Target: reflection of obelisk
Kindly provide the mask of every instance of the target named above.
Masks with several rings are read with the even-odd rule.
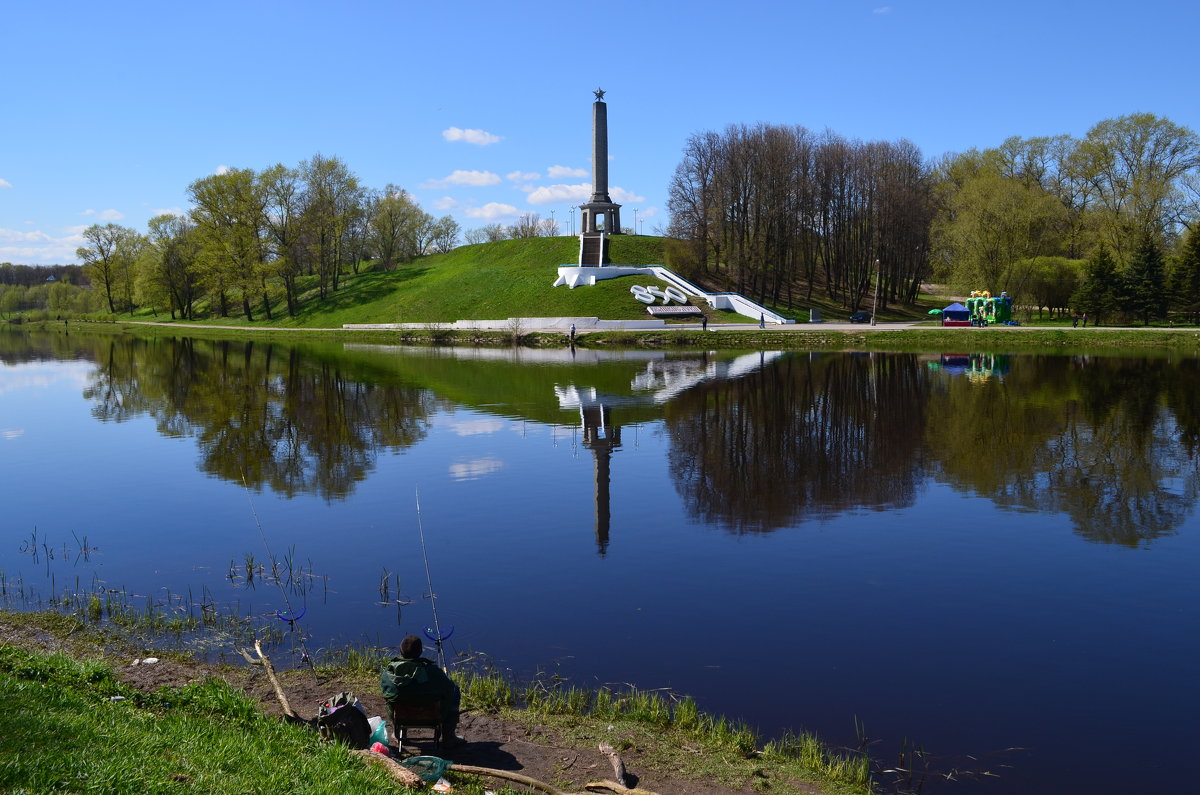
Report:
[[[581,206],[581,230],[580,265],[602,265],[609,262],[606,241],[607,235],[620,233],[619,205],[612,202],[609,195],[608,178],[607,106],[603,101],[604,91],[598,88],[595,92],[596,100],[593,105],[593,145],[592,149],[593,191],[590,200]]]
[[[594,475],[595,531],[598,550],[602,556],[606,554],[609,541],[610,515],[610,461],[612,453],[621,446],[621,429],[610,425],[609,407],[601,405],[581,407],[581,416],[583,424],[583,446],[592,452],[595,460]]]

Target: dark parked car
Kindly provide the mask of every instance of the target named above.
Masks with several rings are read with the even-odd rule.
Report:
[[[868,323],[871,319],[871,314],[864,311],[860,311],[851,315],[849,319],[850,323]]]

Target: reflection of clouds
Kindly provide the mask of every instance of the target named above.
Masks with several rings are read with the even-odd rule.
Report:
[[[0,432],[0,438],[8,440],[15,439],[21,436],[25,433],[25,429],[2,429]]]
[[[452,430],[459,436],[469,436],[496,433],[506,428],[506,422],[496,418],[479,418],[471,420],[451,423]]]
[[[450,466],[450,474],[454,480],[472,480],[497,472],[505,466],[504,462],[493,458],[484,458],[455,463]]]
[[[83,388],[87,386],[89,373],[95,368],[93,364],[85,362],[33,362],[0,367],[0,395],[27,389],[45,389],[58,384]]]

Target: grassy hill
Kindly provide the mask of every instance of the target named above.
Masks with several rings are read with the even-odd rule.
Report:
[[[442,324],[461,319],[504,320],[511,317],[597,317],[601,319],[645,319],[645,307],[628,294],[631,284],[650,282],[629,277],[601,281],[596,286],[551,288],[560,265],[576,263],[579,243],[574,236],[509,240],[459,247],[446,254],[426,256],[388,272],[372,271],[343,277],[341,289],[319,300],[314,276],[301,285],[301,302],[296,318],[288,317],[280,294],[272,306],[273,321],[263,319],[260,302],[254,303],[255,325],[270,328],[337,328],[347,323],[403,323]],[[640,265],[664,264],[663,237],[622,235],[610,238],[610,258],[615,264]],[[807,323],[809,308],[819,309],[827,320],[844,319],[851,313],[818,290],[800,307],[776,306],[778,312]],[[879,314],[882,320],[922,320],[931,303],[927,300],[912,306],[893,306]],[[731,312],[719,312],[703,307],[713,322],[745,322],[745,318]],[[205,321],[214,325],[249,325],[242,314],[225,318],[209,317]],[[169,316],[142,309],[134,319],[169,321]]]
[[[371,272],[345,278],[342,288],[322,302],[315,297],[315,287],[305,297],[296,317],[288,319],[284,306],[274,306],[275,321],[264,321],[257,312],[255,325],[282,327],[338,327],[345,323],[381,323],[390,322],[447,323],[459,319],[502,319],[525,316],[593,316],[605,319],[645,318],[645,308],[629,295],[630,279],[605,280],[593,287],[552,287],[559,266],[578,261],[578,239],[565,237],[510,240],[459,247],[447,254],[427,256],[387,272]],[[663,263],[662,238],[646,236],[623,236],[611,238],[611,260],[619,264],[646,265]],[[210,319],[215,324],[246,325],[244,316]]]

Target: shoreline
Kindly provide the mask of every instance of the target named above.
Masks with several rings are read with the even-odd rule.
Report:
[[[656,329],[578,332],[574,344],[581,348],[662,348],[705,350],[808,350],[1024,353],[1037,352],[1086,353],[1200,350],[1200,327],[1129,327],[1107,326],[1080,328],[1040,326],[942,328],[906,322],[883,323],[873,327],[844,323],[779,325],[761,329],[755,324],[710,324],[706,332],[694,323]],[[113,321],[39,321],[6,325],[13,330],[35,330],[53,333],[85,332],[131,334],[142,336],[187,336],[224,339],[323,340],[442,346],[514,347],[544,348],[571,347],[570,335],[559,330],[485,329],[455,330],[433,324],[420,328],[389,329],[292,328],[117,320]]]
[[[689,698],[670,706],[662,695],[631,690],[599,712],[602,699],[583,700],[581,690],[538,683],[518,693],[499,678],[462,669],[455,675],[463,689],[464,702],[460,730],[469,742],[449,755],[418,738],[404,746],[411,751],[445,756],[460,764],[520,771],[533,778],[581,790],[586,781],[607,777],[608,761],[596,743],[615,745],[642,791],[663,795],[750,795],[768,781],[773,792],[818,795],[867,793],[870,762],[867,756],[834,753],[808,734],[764,744],[744,725],[698,713]],[[187,652],[154,650],[113,636],[102,624],[51,609],[22,612],[0,607],[0,678],[20,673],[5,663],[14,648],[37,655],[64,655],[75,664],[107,667],[118,682],[150,697],[173,700],[181,689],[216,680],[251,699],[260,715],[282,723],[282,707],[261,667],[203,662]],[[360,660],[358,665],[281,671],[278,678],[299,718],[310,718],[319,702],[343,690],[357,693],[368,715],[386,715],[375,669]],[[25,747],[23,752],[36,756],[56,757],[60,738],[47,736],[45,746]],[[455,792],[482,793],[483,788],[455,783]],[[157,661],[140,666],[133,661],[145,655]],[[638,714],[635,709],[658,710],[657,714]],[[78,689],[84,695],[88,684],[81,682]],[[96,721],[113,720],[96,714]]]

